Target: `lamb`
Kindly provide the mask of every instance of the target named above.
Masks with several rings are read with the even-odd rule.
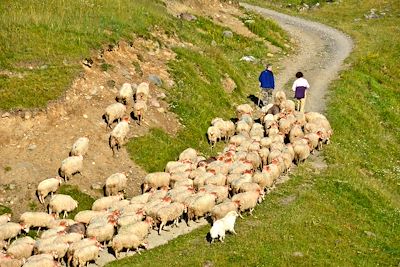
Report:
[[[40,203],[44,204],[44,200],[49,193],[51,193],[51,196],[53,196],[53,193],[57,191],[62,182],[62,178],[61,177],[58,177],[54,178],[49,178],[44,180],[40,182],[37,188],[37,193]]]
[[[25,230],[23,231],[28,232],[23,224],[22,224],[10,222],[0,225],[0,240],[8,240],[8,243],[10,243],[10,240],[13,238],[18,236],[21,232],[21,230]]]
[[[73,145],[70,152],[70,156],[80,156],[80,155],[84,156],[88,152],[89,146],[89,138],[86,137],[82,137],[78,139]]]
[[[93,203],[92,208],[93,211],[99,211],[106,210],[115,202],[120,200],[124,198],[123,194],[120,193],[115,196],[111,196],[105,197],[98,199]]]
[[[20,223],[24,225],[27,229],[28,232],[30,227],[37,227],[39,232],[43,227],[46,228],[50,228],[54,222],[55,218],[54,219],[54,215],[48,214],[45,212],[24,212],[20,217]]]
[[[10,213],[7,213],[0,215],[0,225],[2,225],[8,223],[11,219],[11,215]]]
[[[7,250],[7,254],[17,259],[25,260],[25,259],[29,258],[32,254],[35,243],[34,239],[28,236],[27,236],[15,240],[15,241],[11,243]]]
[[[49,205],[49,213],[50,215],[53,211],[54,212],[56,213],[56,217],[59,217],[59,213],[64,212],[63,217],[64,218],[69,214],[67,213],[72,211],[78,207],[78,202],[71,197],[72,196],[61,194],[55,194],[51,199]]]
[[[168,205],[157,210],[156,214],[156,218],[159,223],[160,223],[158,232],[160,235],[163,228],[168,222],[173,221],[174,225],[178,226],[177,225],[179,221],[179,219],[185,211],[186,209],[184,205],[184,204],[176,202],[175,202]]]
[[[218,238],[219,241],[224,242],[225,234],[225,228],[224,223],[221,218],[220,220],[215,221],[212,226],[209,233],[211,239],[211,243],[213,243],[214,240]]]
[[[213,193],[209,194],[205,194],[196,198],[193,202],[188,205],[188,220],[192,219],[197,220],[198,218],[203,216],[212,210],[212,209],[215,205],[215,202],[217,198],[216,193]]]
[[[117,234],[113,239],[111,245],[114,251],[116,258],[120,258],[118,253],[125,248],[129,250],[131,249],[138,250],[140,246],[141,247],[144,247],[146,249],[148,246],[148,242],[136,236],[131,234],[129,235],[121,234]]]
[[[239,211],[242,212],[248,210],[252,216],[252,212],[256,206],[256,205],[262,201],[262,193],[259,191],[251,191],[249,192],[245,192],[237,194],[232,197],[232,201],[239,201],[240,203]],[[239,212],[239,216],[242,217],[240,214]]]
[[[228,200],[228,201],[221,203],[213,207],[210,213],[211,213],[211,217],[213,221],[215,221],[223,218],[227,214],[231,211],[237,211],[240,205],[240,202],[238,201],[233,202],[235,201]]]
[[[63,177],[65,181],[68,181],[73,175],[77,173],[81,174],[83,167],[83,157],[84,156],[81,155],[77,156],[71,156],[63,160],[60,167],[59,172],[60,176]]]
[[[131,84],[129,83],[124,83],[121,87],[119,91],[119,93],[117,97],[117,101],[122,103],[125,105],[130,104],[133,100],[133,96],[134,92]]]
[[[121,103],[114,103],[106,107],[104,115],[105,120],[107,124],[106,127],[106,129],[111,128],[112,123],[117,120],[119,122],[125,114],[127,109],[125,105]]]
[[[142,100],[147,101],[147,100],[149,96],[149,84],[144,82],[143,82],[139,84],[136,90],[135,99],[136,100]]]
[[[125,173],[117,173],[113,174],[106,179],[105,186],[105,192],[107,196],[115,195],[119,193],[120,191],[124,191],[127,185],[127,180],[128,180]]]
[[[125,117],[122,121],[118,123],[116,127],[114,128],[110,134],[109,141],[109,145],[113,152],[113,156],[115,156],[115,147],[118,151],[119,150],[125,142],[125,140],[129,132],[129,118]]]
[[[142,191],[143,193],[148,191],[150,188],[154,188],[157,189],[160,187],[168,187],[170,182],[170,177],[171,177],[170,173],[164,172],[154,172],[156,173],[151,173],[145,176],[144,181],[144,183],[142,185]]]
[[[145,100],[136,100],[133,106],[133,111],[134,115],[138,122],[138,125],[141,125],[141,122],[144,121],[144,114],[147,110],[147,104]]]
[[[99,251],[102,249],[97,245],[88,245],[75,250],[73,254],[73,266],[86,266],[88,261],[93,261],[97,259],[99,255]]]
[[[207,131],[207,134],[208,140],[212,148],[214,147],[215,143],[219,141],[222,137],[221,132],[219,128],[215,126],[210,126]]]
[[[145,221],[141,221],[127,225],[121,227],[118,231],[119,234],[130,234],[135,235],[141,239],[143,239],[148,236],[154,222],[152,218],[151,217],[147,217]]]

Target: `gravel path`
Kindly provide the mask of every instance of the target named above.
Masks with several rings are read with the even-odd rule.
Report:
[[[240,4],[245,8],[258,13],[277,22],[283,29],[287,31],[292,38],[296,40],[299,50],[297,54],[286,59],[279,63],[282,68],[276,76],[276,88],[279,90],[284,89],[290,97],[292,94],[289,90],[292,85],[287,83],[293,80],[297,71],[303,71],[305,78],[310,82],[310,91],[306,103],[306,111],[311,111],[324,112],[326,105],[326,99],[328,87],[331,81],[337,78],[339,71],[344,67],[343,62],[349,55],[353,46],[352,40],[345,34],[335,29],[320,23],[314,22],[280,13],[275,11],[243,3]]]

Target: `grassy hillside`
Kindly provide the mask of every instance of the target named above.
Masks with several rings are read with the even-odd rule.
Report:
[[[274,191],[256,211],[257,218],[247,218],[238,222],[237,227],[238,236],[228,236],[225,243],[210,245],[205,241],[206,227],[179,238],[162,247],[110,264],[110,266],[201,266],[205,264],[217,266],[307,266],[311,265],[324,266],[328,265],[351,266],[397,266],[400,261],[400,107],[400,83],[398,63],[400,44],[395,36],[399,35],[400,6],[398,1],[349,0],[328,4],[324,3],[321,8],[301,14],[342,29],[354,38],[356,45],[353,53],[347,62],[350,66],[331,87],[327,113],[335,133],[331,145],[325,147],[324,154],[329,166],[322,172],[309,164],[302,165],[291,180]],[[363,17],[373,8],[387,14],[377,19],[368,20]],[[251,1],[266,5],[269,1]],[[281,1],[285,6],[289,1]],[[293,8],[285,12],[293,12]]]

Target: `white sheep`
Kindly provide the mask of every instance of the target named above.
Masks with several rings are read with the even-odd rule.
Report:
[[[284,104],[286,100],[286,95],[284,91],[280,90],[276,92],[274,100],[275,104],[277,104],[282,110],[283,106],[283,102]]]
[[[297,165],[301,162],[303,162],[309,157],[310,153],[310,147],[306,144],[297,143],[293,145],[294,154],[295,152],[294,158]]]
[[[0,252],[0,266],[3,267],[21,267],[23,263],[23,261],[19,259],[17,259],[10,255],[4,254]]]
[[[213,207],[210,213],[211,213],[211,217],[213,221],[215,221],[223,218],[227,214],[232,211],[237,211],[239,207],[240,203],[239,201],[234,201],[228,200],[224,202],[217,205]]]
[[[251,129],[251,127],[247,122],[243,120],[239,120],[236,124],[236,132],[237,134],[241,134],[247,136],[248,136],[249,133]]]
[[[68,249],[67,256],[67,266],[71,266],[71,262],[73,258],[74,252],[84,247],[91,246],[95,246],[99,244],[97,240],[94,238],[86,238],[72,243],[71,243]]]
[[[99,211],[89,210],[84,210],[77,213],[74,218],[75,221],[78,222],[86,224],[90,224],[89,223],[92,219],[93,218],[98,216],[105,215],[107,212],[104,210]]]
[[[180,153],[179,157],[179,161],[182,161],[187,160],[193,162],[197,161],[198,153],[195,149],[191,148],[188,148],[186,149]]]
[[[222,137],[221,132],[219,128],[215,126],[210,126],[207,130],[207,134],[208,140],[212,148],[214,147],[215,143],[217,143]]]
[[[117,98],[117,100],[125,105],[132,103],[134,91],[131,84],[129,83],[124,83],[119,90]]]
[[[213,243],[214,240],[218,238],[219,241],[224,242],[225,234],[225,227],[224,223],[221,218],[220,220],[215,221],[212,226],[209,233],[211,239],[211,243]]]
[[[1,225],[0,226],[0,240],[6,240],[10,241],[13,238],[17,237],[21,232],[21,230],[27,231],[24,225],[12,222],[8,222],[8,223]]]
[[[11,220],[11,215],[10,213],[7,213],[0,215],[0,225],[1,225],[5,224]]]
[[[210,212],[214,206],[215,206],[217,197],[216,193],[208,193],[198,197],[189,205],[188,206],[188,221],[192,219],[196,220],[200,217],[201,217]]]
[[[34,239],[28,236],[17,239],[13,242],[11,244],[7,249],[7,254],[12,256],[17,259],[20,259],[25,260],[31,256],[32,254],[35,243]]]
[[[78,207],[78,202],[71,197],[72,196],[61,194],[55,194],[51,199],[49,205],[49,215],[50,213],[55,212],[57,218],[61,212],[63,212],[63,218],[67,217],[68,213],[74,210]]]
[[[150,189],[152,188],[157,189],[161,187],[168,187],[170,183],[170,179],[171,177],[170,173],[166,172],[156,172],[145,175],[144,182],[142,185],[142,192],[146,192]]]
[[[251,116],[253,112],[253,108],[248,104],[241,104],[236,107],[236,114],[238,119],[242,119],[240,118],[245,114],[247,114]]]
[[[50,214],[48,214],[45,212],[24,212],[20,217],[20,223],[26,226],[27,230],[31,227],[39,228],[38,229],[39,232],[41,228],[50,228],[54,222],[55,218],[55,216]]]
[[[79,156],[71,156],[63,160],[60,167],[59,172],[60,176],[63,177],[66,181],[70,179],[73,175],[77,173],[81,174],[83,167],[83,156],[81,155]]]
[[[156,215],[156,221],[160,223],[158,233],[160,234],[163,228],[168,222],[172,221],[176,227],[179,221],[179,220],[185,211],[185,205],[181,203],[175,202],[168,205],[157,210]]]
[[[117,120],[118,122],[122,119],[125,114],[127,109],[125,105],[121,103],[114,103],[106,107],[105,111],[104,116],[106,123],[107,123],[106,128],[111,128],[112,123]]]
[[[141,82],[137,87],[135,97],[136,100],[143,100],[147,101],[147,100],[149,97],[149,84],[145,82]]]
[[[148,246],[148,242],[132,234],[117,234],[112,240],[112,241],[111,245],[114,251],[116,258],[120,258],[118,253],[125,248],[126,249],[131,250],[129,249],[137,250],[141,247],[147,248]]]
[[[131,234],[135,235],[141,239],[143,239],[148,236],[154,222],[152,218],[147,216],[146,220],[126,225],[123,226],[119,228],[118,233],[121,234]]]
[[[74,252],[72,257],[73,259],[73,266],[77,267],[78,266],[86,266],[88,262],[93,261],[97,259],[99,255],[99,251],[102,249],[97,245],[89,245],[76,249]]]
[[[105,186],[105,192],[107,196],[114,195],[115,195],[120,192],[125,190],[127,183],[128,180],[125,173],[116,173],[114,174],[113,174],[106,179]]]
[[[200,190],[205,189],[205,192],[211,193],[215,193],[217,197],[216,199],[216,203],[220,203],[228,199],[229,193],[229,186],[227,185],[220,185],[208,184],[198,190]]]
[[[44,180],[40,182],[37,188],[37,193],[39,200],[43,205],[44,201],[44,200],[49,193],[51,193],[51,196],[53,196],[53,193],[57,191],[60,186],[62,182],[62,178],[61,177],[58,177],[54,178],[49,178]]]
[[[237,194],[232,197],[232,201],[236,201],[237,199],[240,203],[239,210],[241,212],[248,210],[252,216],[252,212],[256,206],[256,205],[262,201],[262,193],[258,191],[251,191],[249,192],[245,192]],[[242,217],[240,214],[239,212],[239,216]]]
[[[115,148],[118,150],[123,146],[121,145],[125,144],[125,139],[126,139],[129,132],[129,118],[126,117],[120,122],[117,125],[112,131],[110,134],[109,141],[109,145],[112,150],[113,154],[114,157],[115,155]]]
[[[141,125],[141,122],[144,121],[144,114],[147,110],[148,109],[147,104],[145,100],[136,100],[134,104],[133,105],[133,112],[136,119],[137,119],[138,125]]]
[[[88,152],[89,146],[89,138],[85,137],[81,137],[77,139],[73,145],[70,152],[70,156],[77,156],[81,155],[84,156]]]
[[[65,256],[68,250],[69,246],[69,244],[60,242],[54,242],[56,241],[52,242],[52,243],[39,246],[36,248],[39,254],[52,254],[54,257],[55,258],[60,260],[61,259]]]
[[[87,237],[94,237],[99,242],[103,242],[110,241],[113,237],[115,232],[115,228],[116,222],[112,221],[104,224],[98,223],[100,224],[89,224],[87,228],[86,233]]]
[[[53,267],[58,266],[58,264],[54,259],[53,255],[49,254],[37,254],[39,255],[34,255],[28,258],[26,262],[24,263],[23,267]]]
[[[130,201],[131,204],[144,204],[148,202],[150,198],[154,193],[153,191],[148,191],[150,192],[143,193],[143,194],[132,197]]]
[[[96,200],[94,202],[92,205],[92,210],[94,211],[98,211],[107,210],[113,203],[122,199],[124,199],[124,198],[123,194],[120,193],[115,196],[113,196],[103,197]]]
[[[141,221],[145,218],[145,214],[144,210],[139,210],[135,212],[128,212],[124,213],[121,217],[118,218],[118,226],[123,227],[137,222]]]

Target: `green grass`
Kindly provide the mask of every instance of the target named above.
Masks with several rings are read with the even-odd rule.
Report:
[[[78,201],[78,208],[68,214],[68,218],[73,219],[76,214],[80,211],[85,210],[90,210],[95,199],[87,194],[81,192],[77,186],[69,185],[63,184],[65,185],[61,185],[59,193],[69,195],[75,200]]]
[[[204,238],[209,228],[205,227],[171,241],[166,245],[141,254],[109,264],[109,266],[200,266],[210,262],[215,266],[374,266],[397,266],[400,261],[400,107],[400,71],[398,67],[398,59],[400,55],[400,42],[398,42],[400,5],[398,1],[350,0],[330,4],[322,3],[322,8],[300,13],[305,16],[336,27],[350,34],[355,40],[354,52],[346,62],[349,66],[331,86],[327,115],[334,130],[332,144],[324,147],[324,156],[329,166],[323,171],[313,169],[311,164],[302,165],[287,183],[279,186],[255,212],[256,217],[237,221],[237,236],[227,236],[225,243],[208,244]],[[372,8],[379,10],[389,9],[386,16],[375,20],[365,20],[364,16]],[[296,196],[295,200],[286,206],[280,202],[289,196]],[[290,1],[274,1],[274,6],[281,3],[285,6]],[[266,5],[272,1],[248,1]],[[284,11],[297,15],[292,8]],[[302,257],[296,256],[295,252],[301,252]]]
[[[8,213],[12,214],[12,210],[8,207],[3,205],[0,205],[0,215]]]

